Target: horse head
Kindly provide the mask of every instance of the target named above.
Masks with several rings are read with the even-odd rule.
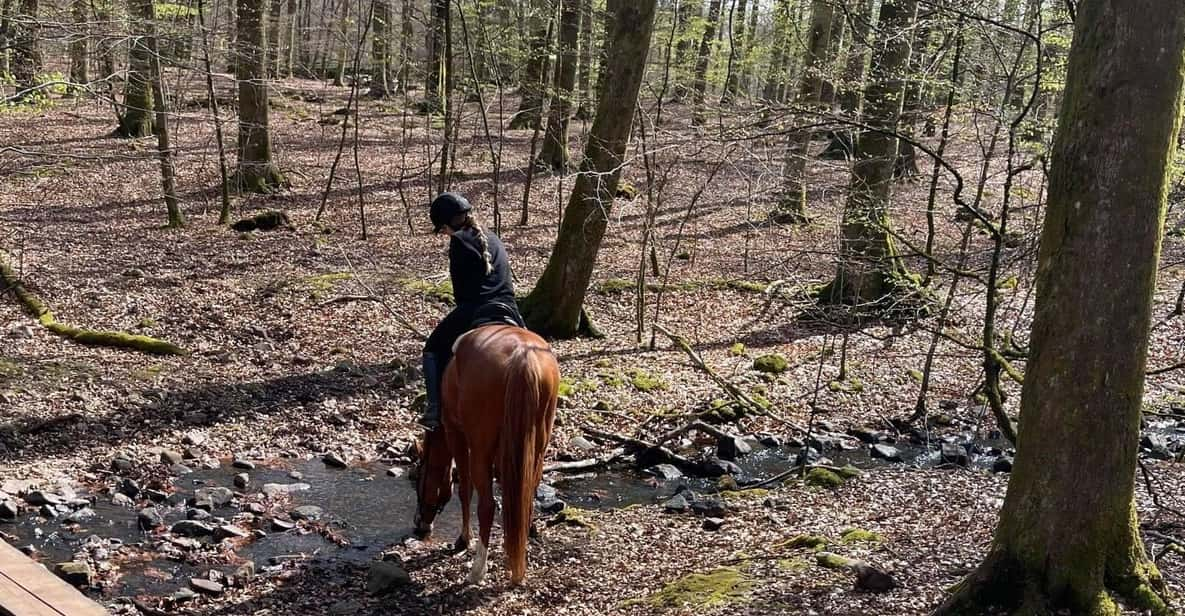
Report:
[[[419,454],[420,466],[417,481],[417,509],[414,522],[416,535],[421,538],[430,536],[434,519],[447,504],[452,494],[452,475],[451,470],[453,459],[442,429],[438,428],[427,433],[423,439],[415,445]]]

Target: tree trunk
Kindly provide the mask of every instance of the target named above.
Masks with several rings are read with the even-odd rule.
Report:
[[[275,78],[280,75],[279,66],[281,42],[280,37],[283,8],[283,0],[270,0],[267,24],[267,41],[266,70],[269,78]]]
[[[857,139],[848,197],[844,210],[838,271],[835,279],[820,292],[820,299],[825,302],[855,305],[876,304],[889,300],[905,272],[897,255],[889,227],[888,207],[890,202],[894,167],[898,151],[898,140],[894,135],[902,112],[905,81],[902,76],[908,66],[911,53],[910,37],[902,35],[912,29],[917,13],[916,0],[886,0],[880,9],[879,27],[884,34],[875,45],[869,82],[866,92],[866,123],[872,128]]]
[[[702,0],[678,0],[678,5],[674,14],[676,33],[676,38],[674,60],[674,85],[670,102],[677,103],[683,102],[689,92],[689,74],[686,69],[687,58],[692,47],[695,31],[691,26],[693,16],[698,16],[702,8]]]
[[[712,43],[720,16],[722,0],[711,0],[705,28],[700,43],[692,85],[693,103],[692,125],[702,125],[705,121],[704,108],[707,85],[707,73],[711,58]]]
[[[283,56],[283,69],[281,74],[285,77],[290,78],[294,76],[296,62],[301,53],[300,49],[302,48],[301,39],[298,35],[298,24],[301,14],[301,2],[297,0],[288,0],[287,8],[288,18],[286,25],[287,32],[286,36],[287,46],[282,50]]]
[[[1035,312],[1021,403],[1018,451],[992,548],[980,567],[958,586],[938,614],[1024,613],[1120,614],[1110,593],[1128,601],[1133,611],[1161,615],[1174,613],[1162,600],[1163,580],[1143,549],[1133,497],[1151,310],[1165,209],[1168,169],[1173,159],[1185,63],[1185,5],[1175,0],[1083,0],[1078,7],[1059,124],[1052,151],[1047,205],[1038,258]]]
[[[835,14],[835,10],[830,0],[812,0],[810,32],[804,60],[804,66],[799,81],[797,104],[805,109],[815,109],[819,107],[823,81],[821,77],[822,69],[826,62],[826,55]],[[807,195],[806,182],[806,164],[813,131],[809,129],[792,131],[787,140],[786,158],[783,170],[783,194],[778,207],[770,216],[774,221],[782,223],[799,223],[807,221],[806,208]],[[799,122],[812,123],[816,118],[807,117]]]
[[[13,0],[3,0],[0,3],[0,74],[11,74],[11,51],[12,35],[11,28],[12,24],[11,13]]]
[[[40,24],[38,16],[39,5],[38,0],[21,0],[18,20],[10,26],[14,30],[13,43],[13,64],[12,71],[19,92],[36,87],[36,76],[42,71],[42,56],[40,48]]]
[[[559,65],[556,72],[556,93],[551,102],[543,150],[540,156],[540,162],[555,171],[563,171],[567,169],[569,160],[568,141],[568,131],[569,121],[572,115],[572,97],[575,84],[579,27],[579,8],[580,0],[561,0],[561,11],[559,41]]]
[[[341,0],[341,15],[338,24],[339,37],[335,40],[331,39],[331,44],[336,44],[336,65],[334,71],[333,85],[342,88],[345,84],[345,73],[347,62],[347,55],[351,47],[351,34],[349,26],[349,19],[351,0]]]
[[[591,108],[595,105],[590,89],[592,81],[593,53],[595,42],[593,23],[593,5],[592,0],[580,0],[580,53],[578,75],[577,98],[579,102],[576,117],[583,119],[591,117]]]
[[[264,28],[263,0],[237,0],[237,39],[236,43],[239,113],[237,185],[240,191],[266,193],[281,187],[286,182],[272,159],[269,125],[269,109]]]
[[[372,70],[369,94],[375,98],[384,98],[391,92],[390,75],[390,52],[389,37],[391,17],[389,5],[387,0],[374,0],[372,28]]]
[[[616,193],[633,120],[656,13],[656,0],[634,0],[614,2],[614,27],[608,35],[612,42],[606,65],[607,75],[604,95],[600,98],[579,174],[564,214],[556,244],[542,276],[524,303],[524,315],[532,329],[550,336],[569,337],[579,334],[583,301],[607,226],[609,213]]]
[[[176,193],[175,173],[167,119],[163,78],[157,41],[153,0],[134,0],[133,5],[133,15],[139,19],[140,23],[138,30],[140,34],[138,44],[145,47],[149,59],[148,74],[155,112],[153,127],[157,137],[158,155],[160,165],[162,190],[167,212],[167,223],[169,227],[175,228],[184,226],[185,222]]]
[[[855,0],[850,16],[852,22],[850,25],[851,41],[839,95],[839,104],[842,114],[846,117],[858,119],[860,115],[860,106],[868,54],[872,44],[870,37],[874,35],[872,29],[872,20],[875,0]]]
[[[844,47],[849,42],[844,39],[847,35],[847,19],[839,18],[832,18],[832,29],[828,37],[829,44],[823,61],[819,68],[822,73],[822,77],[820,93],[820,103],[828,109],[832,108],[836,100],[837,87],[835,82],[836,76],[837,61],[843,54]],[[843,17],[837,13],[836,17]]]
[[[444,108],[444,103],[442,99],[442,80],[446,77],[443,67],[445,60],[445,26],[449,16],[449,0],[431,0],[431,18],[426,37],[427,47],[428,69],[426,73],[426,81],[425,96],[419,107],[420,113],[440,113]]]
[[[87,0],[71,0],[71,8],[74,27],[78,30],[72,34],[73,38],[69,44],[70,56],[70,80],[71,84],[67,89],[68,94],[76,95],[82,92],[82,86],[88,83],[88,50],[89,34],[88,5]]]
[[[745,58],[746,40],[745,20],[747,7],[747,0],[738,0],[736,6],[732,21],[735,19],[735,25],[732,30],[728,69],[722,102],[730,102],[736,97],[740,84],[741,70],[740,66],[744,63]]]
[[[610,35],[614,29],[617,5],[624,0],[606,0],[606,9],[603,15],[603,25],[604,35],[600,52],[598,58],[598,75],[596,85],[596,100],[598,107],[600,99],[604,96],[607,77],[610,71],[607,63],[613,41]]]
[[[758,18],[760,11],[760,0],[753,0],[749,12],[749,21],[743,55],[745,59],[741,66],[740,73],[740,89],[750,95],[752,94],[752,82],[754,63],[754,53],[757,45],[758,23]]]
[[[777,0],[773,28],[774,43],[762,96],[766,102],[781,102],[780,94],[786,81],[786,59],[788,52],[790,38],[789,34],[791,27],[790,0]]]
[[[509,129],[542,128],[542,111],[545,98],[549,49],[550,45],[550,23],[554,13],[552,3],[548,0],[533,0],[529,9],[530,13],[528,17],[530,32],[528,59],[523,81],[521,85],[521,99],[519,109],[510,120]]]
[[[413,25],[413,0],[403,0],[401,11],[401,45],[399,73],[396,86],[398,92],[405,93],[410,82],[410,69],[411,59],[414,52],[413,39],[414,34]]]
[[[152,56],[145,42],[146,33],[152,24],[151,20],[153,16],[150,9],[147,21],[141,8],[141,0],[132,0],[129,4],[129,13],[133,18],[133,36],[129,44],[128,69],[124,92],[123,109],[116,132],[117,136],[128,138],[140,138],[154,134],[154,121],[153,96],[150,75],[152,71]]]

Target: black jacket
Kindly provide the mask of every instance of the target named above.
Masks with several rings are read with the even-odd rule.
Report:
[[[471,227],[466,227],[453,235],[449,246],[450,276],[457,306],[477,307],[493,302],[503,303],[514,307],[515,299],[511,271],[504,247],[498,236],[491,232],[485,231],[493,270],[487,275],[478,231]]]

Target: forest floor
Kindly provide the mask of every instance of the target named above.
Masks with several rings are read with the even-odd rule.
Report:
[[[158,461],[161,451],[197,446],[204,458],[280,459],[335,452],[354,466],[389,457],[416,436],[419,340],[376,302],[342,299],[372,293],[425,332],[445,313],[446,247],[428,229],[426,205],[435,187],[440,124],[406,112],[400,100],[362,102],[355,159],[351,125],[323,220],[314,221],[343,132],[333,111],[344,106],[349,90],[289,79],[274,94],[272,125],[277,159],[292,185],[275,195],[236,198],[236,218],[271,208],[287,211],[295,229],[240,234],[218,225],[218,167],[211,120],[196,91],[173,127],[178,148],[177,175],[188,227],[166,230],[153,140],[115,140],[110,107],[58,99],[50,108],[0,110],[0,249],[33,291],[67,324],[163,337],[189,351],[180,358],[74,345],[37,326],[9,293],[0,296],[0,480],[26,480],[46,487],[72,482],[109,500],[119,480],[111,462],[122,455],[134,464],[119,472],[169,488],[175,480]],[[657,320],[686,339],[721,375],[770,401],[776,418],[748,417],[729,430],[800,438],[780,419],[838,435],[861,428],[894,434],[888,419],[908,416],[916,406],[920,375],[938,318],[857,326],[802,317],[805,290],[832,275],[848,163],[818,160],[810,164],[812,224],[788,226],[766,223],[780,177],[781,139],[755,137],[756,112],[730,112],[718,121],[734,139],[724,143],[697,135],[680,106],[664,111],[670,122],[645,132],[656,167],[650,183],[637,145],[624,177],[641,190],[638,199],[617,201],[586,306],[607,337],[554,343],[568,391],[548,460],[605,454],[613,447],[598,443],[590,453],[573,444],[588,429],[648,439],[679,425],[726,395],[662,335],[653,349],[637,343],[636,281],[648,203],[658,207],[655,238],[660,276],[649,275],[644,331]],[[366,568],[339,565],[335,576],[300,560],[215,596],[193,599],[169,614],[567,614],[646,613],[923,614],[986,552],[1008,475],[954,465],[882,464],[831,490],[792,479],[764,493],[732,494],[725,526],[709,531],[694,514],[665,514],[660,503],[587,511],[587,525],[548,525],[532,543],[527,585],[509,590],[497,540],[484,587],[462,588],[468,558],[444,556],[442,543],[392,544],[413,581],[381,598],[366,594]],[[499,131],[513,108],[508,98],[487,142],[476,105],[467,105],[460,124],[452,189],[467,194],[488,226],[494,225],[495,187],[502,232],[522,293],[544,267],[573,178],[535,173],[527,225],[518,225],[532,131]],[[991,414],[972,396],[982,377],[980,352],[943,338],[937,345],[927,402],[934,434],[993,443]],[[1014,188],[1013,235],[1002,257],[1000,330],[1027,340],[1039,213],[1038,170]],[[1150,368],[1178,364],[1185,344],[1185,317],[1169,315],[1185,275],[1185,239],[1168,237],[1155,306]],[[1185,527],[1185,469],[1181,463],[1147,460],[1162,506],[1154,505],[1142,479],[1136,488],[1151,550]],[[892,574],[898,587],[882,593],[856,591],[852,573],[820,567],[809,549],[785,545],[800,534],[824,535],[830,550],[867,561]],[[922,162],[923,179],[898,184],[892,214],[902,241],[925,245],[929,163]],[[972,200],[980,171],[983,119],[962,118],[950,151]],[[982,333],[983,285],[962,281],[945,330],[974,345]],[[957,263],[963,223],[955,222],[950,177],[938,183],[936,255],[946,264]],[[1185,404],[1185,370],[1149,378],[1147,409],[1170,415]],[[998,210],[1005,170],[998,154],[983,185],[983,208]],[[974,232],[964,268],[984,272],[993,247],[985,234]],[[1172,590],[1185,593],[1185,557],[1169,552],[1159,563]],[[785,356],[789,368],[775,378],[753,370],[753,359],[772,352]],[[103,569],[95,596],[127,614],[136,609],[100,590],[118,576],[118,567]],[[841,531],[854,526],[878,533],[873,541],[841,542]],[[358,186],[363,189],[367,239],[361,239]],[[490,145],[501,153],[501,173],[492,173]],[[935,285],[945,295],[951,277],[940,269]],[[710,574],[677,588],[670,585],[692,573]],[[587,126],[574,122],[573,155]],[[1020,388],[1006,382],[1012,413]],[[233,143],[233,115],[224,115],[228,143]],[[925,272],[925,260],[909,257],[911,270]],[[143,597],[146,611],[161,598]]]

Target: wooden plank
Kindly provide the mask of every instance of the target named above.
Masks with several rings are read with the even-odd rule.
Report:
[[[109,612],[39,564],[33,561],[4,541],[0,541],[0,614],[8,614],[12,616],[109,616]]]

